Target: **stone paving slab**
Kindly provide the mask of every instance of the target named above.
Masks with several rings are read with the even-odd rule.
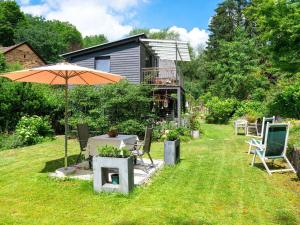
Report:
[[[155,166],[151,167],[150,168],[151,163],[149,159],[144,159],[145,166],[141,165],[138,159],[137,161],[137,165],[134,166],[134,184],[137,185],[141,185],[147,183],[154,174],[164,166],[164,164],[163,160],[153,160]],[[61,172],[63,168],[59,168],[56,172],[52,173],[48,173],[50,177],[58,178],[62,179],[67,178],[83,180],[93,180],[93,171],[89,170],[89,166],[87,161],[78,164],[70,167],[75,169],[75,172],[71,174],[64,174]]]

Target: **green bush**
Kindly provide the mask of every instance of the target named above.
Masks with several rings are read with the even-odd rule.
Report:
[[[0,131],[14,131],[15,127],[22,116],[27,115],[49,116],[53,126],[59,134],[63,130],[62,126],[58,122],[63,116],[63,99],[62,95],[63,93],[61,89],[48,85],[27,83],[13,82],[5,78],[0,78],[0,109]]]
[[[33,116],[31,117],[27,116],[23,116],[19,122],[18,123],[15,131],[16,135],[20,137],[22,141],[25,145],[30,145],[35,144],[42,141],[43,139],[48,137],[49,138],[53,137],[54,133],[48,120],[48,118],[45,118],[37,116]]]
[[[70,124],[75,128],[77,123],[86,122],[92,130],[100,131],[98,133],[106,133],[111,126],[117,126],[120,132],[142,135],[146,126],[149,124],[149,119],[154,117],[151,111],[151,105],[152,99],[151,92],[151,88],[143,85],[139,85],[131,84],[127,81],[122,81],[118,83],[99,87],[95,86],[77,86],[70,90],[70,112],[71,110]]]
[[[295,82],[282,85],[282,87],[278,88],[277,91],[274,95],[269,104],[269,109],[272,114],[278,115],[283,117],[294,118],[300,119],[300,80],[299,80]]]
[[[207,103],[206,105],[209,111],[208,115],[206,117],[206,121],[209,123],[221,123],[219,124],[227,123],[234,113],[236,109],[237,103],[238,102],[234,99],[220,99],[217,97],[212,97]]]
[[[298,124],[299,125],[294,124],[290,130],[289,137],[289,147],[295,146],[300,147],[300,125]]]
[[[129,120],[122,122],[117,125],[117,130],[118,128],[119,133],[128,134],[134,134],[140,136],[138,137],[143,137],[145,131],[145,127],[144,124],[139,121],[130,119],[132,120]]]
[[[24,146],[24,144],[20,136],[19,136],[15,134],[0,134],[0,151],[3,150],[9,149],[13,149],[15,148]]]
[[[174,141],[180,138],[178,137],[180,136],[178,132],[176,131],[178,130],[170,130],[166,135],[166,140],[169,141]]]
[[[131,155],[129,150],[124,148],[120,149],[113,146],[107,145],[104,146],[97,149],[99,156],[104,157],[124,158],[126,158],[130,156]]]
[[[233,117],[236,118],[242,117],[245,116],[253,117],[257,119],[258,118],[262,118],[266,113],[266,107],[264,103],[259,101],[248,100],[246,101],[242,101],[239,105],[238,103],[238,107]]]
[[[192,113],[190,117],[190,129],[193,130],[199,130],[200,132],[200,121],[198,115],[196,113]]]

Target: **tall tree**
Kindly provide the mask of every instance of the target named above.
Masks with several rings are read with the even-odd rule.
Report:
[[[109,42],[108,41],[108,39],[104,36],[106,35],[101,34],[99,35],[95,35],[87,36],[83,38],[83,47],[85,48],[101,44]]]
[[[271,53],[274,63],[282,69],[293,72],[300,71],[300,28],[299,24],[300,18],[300,0],[252,0],[251,6],[247,8],[246,13],[247,17],[253,21],[256,26],[255,28],[259,37],[266,47],[268,52]]]
[[[4,46],[14,45],[14,31],[19,22],[20,22],[24,20],[24,15],[21,11],[20,8],[15,1],[8,1],[0,0],[0,44]]]
[[[66,22],[62,22],[55,20],[47,20],[42,17],[35,17],[30,15],[26,15],[26,21],[19,23],[19,24],[15,32],[15,38],[16,42],[27,41],[49,62],[56,62],[60,59],[59,55],[68,51],[76,50],[81,48],[82,44],[82,37],[79,31],[71,24]]]
[[[166,39],[173,40],[179,40],[179,34],[173,31],[169,31],[169,29],[168,28],[162,29],[158,31],[150,31],[150,29],[144,28],[134,28],[134,29],[130,31],[129,36],[135,35],[139,34],[144,33],[146,34],[148,38],[155,39],[163,39],[168,40]]]
[[[220,41],[229,41],[233,40],[236,28],[245,26],[247,24],[245,18],[243,14],[243,10],[248,4],[248,0],[226,0],[219,4],[215,11],[216,13],[212,18],[209,27],[210,32],[208,44],[207,49],[208,57],[213,58],[218,55],[218,46]]]

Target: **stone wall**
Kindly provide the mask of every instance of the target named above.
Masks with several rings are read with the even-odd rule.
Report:
[[[45,64],[35,52],[31,50],[32,49],[25,44],[23,44],[10,51],[5,53],[5,58],[7,63],[16,63],[16,62],[20,63],[23,67],[24,69],[28,69],[31,68],[45,65]]]

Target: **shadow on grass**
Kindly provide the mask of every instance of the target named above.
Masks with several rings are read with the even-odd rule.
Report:
[[[183,216],[181,217],[170,217],[166,218],[166,220],[168,224],[177,225],[210,225],[211,223],[204,220],[194,219],[190,219]],[[121,221],[113,224],[118,225],[136,225],[141,224],[140,222],[132,221]]]
[[[267,163],[267,164],[270,170],[273,170],[286,169],[287,167],[283,165],[279,165],[274,163],[274,164],[270,162]],[[264,166],[261,162],[256,162],[254,165],[255,167],[260,169],[266,171],[266,168]]]
[[[280,210],[275,213],[276,223],[280,224],[281,225],[297,225],[297,220],[295,215],[289,211],[285,210]]]
[[[64,166],[64,157],[61,158],[57,159],[56,159],[49,161],[46,162],[44,168],[39,172],[43,173],[54,172],[55,170]],[[78,155],[70,155],[72,156],[68,156],[68,165],[72,165],[76,163],[76,160]]]

